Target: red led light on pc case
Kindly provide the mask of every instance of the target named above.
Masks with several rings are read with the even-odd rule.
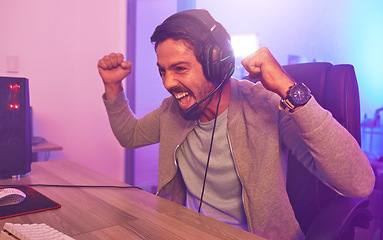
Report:
[[[8,89],[14,94],[18,94],[20,89],[20,85],[16,83],[14,84],[10,84],[8,85]]]
[[[7,102],[7,109],[10,110],[19,110],[20,108],[20,104],[18,100],[18,96],[20,89],[20,85],[16,83],[12,84],[9,84],[8,87],[9,91],[12,93],[11,100]]]
[[[7,109],[10,110],[19,110],[20,108],[20,104],[16,103],[17,104],[12,103],[8,103],[7,105]]]

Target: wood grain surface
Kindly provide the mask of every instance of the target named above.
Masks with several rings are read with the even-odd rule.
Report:
[[[101,239],[164,239],[168,240],[175,239],[255,239],[259,240],[263,238],[190,210],[182,206],[139,189],[131,188],[83,187],[69,187],[33,186],[32,187],[63,206],[58,209],[35,213],[0,220],[0,228],[5,222],[18,223],[45,223],[58,230],[78,240]],[[32,170],[29,174],[18,179],[0,179],[0,185],[14,185],[47,184],[51,185],[122,186],[130,186],[67,160],[53,160],[49,161],[32,163]]]

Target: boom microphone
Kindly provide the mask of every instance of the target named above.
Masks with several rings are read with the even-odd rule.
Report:
[[[225,81],[225,80],[226,79],[222,80],[220,84],[209,94],[206,96],[201,100],[195,103],[190,107],[184,111],[184,114],[187,116],[195,111],[196,111],[200,104],[207,100],[209,98],[220,88],[221,88],[221,87]]]

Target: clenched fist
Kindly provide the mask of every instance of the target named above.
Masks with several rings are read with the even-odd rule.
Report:
[[[124,61],[124,57],[122,53],[115,54],[117,53],[112,53],[105,56],[98,61],[98,70],[101,77],[103,81],[105,88],[105,95],[107,99],[111,99],[115,97],[123,90],[121,82],[126,76],[130,74],[131,70],[131,61]]]
[[[294,85],[294,80],[289,77],[271,53],[268,48],[262,46],[259,50],[242,60],[242,64],[249,73],[249,78],[254,79],[258,79],[261,81],[265,88],[276,93],[284,99],[287,95],[287,92],[292,85]]]

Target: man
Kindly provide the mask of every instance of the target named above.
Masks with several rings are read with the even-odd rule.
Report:
[[[365,197],[372,191],[375,179],[368,161],[355,140],[332,116],[329,112],[320,107],[304,85],[295,83],[283,70],[267,48],[262,48],[244,59],[242,63],[251,78],[258,78],[260,83],[230,79],[233,65],[229,37],[225,29],[204,10],[190,10],[172,15],[157,27],[151,38],[157,54],[157,64],[164,86],[172,96],[164,100],[160,107],[138,120],[129,108],[121,82],[131,71],[131,63],[124,60],[122,54],[110,54],[100,60],[97,66],[105,87],[104,101],[113,131],[122,146],[132,148],[160,142],[159,163],[158,195],[217,219],[269,239],[299,239],[302,235],[287,196],[285,183],[286,163],[285,154],[288,149],[313,173],[336,191],[346,196]],[[290,95],[298,88],[298,99]]]

